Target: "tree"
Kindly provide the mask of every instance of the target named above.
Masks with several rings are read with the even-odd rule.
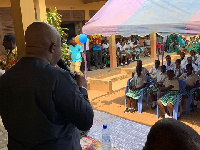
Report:
[[[46,13],[47,19],[46,21],[45,19],[45,22],[51,25],[56,28],[59,33],[61,37],[62,43],[61,48],[62,54],[61,58],[66,61],[68,58],[69,60],[69,45],[68,45],[65,43],[66,39],[65,33],[66,34],[64,31],[69,29],[67,28],[63,28],[61,27],[62,19],[61,21],[62,15],[58,13],[56,7],[55,8],[53,11],[50,7],[50,11]]]

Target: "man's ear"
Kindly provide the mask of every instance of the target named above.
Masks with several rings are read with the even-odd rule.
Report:
[[[50,53],[54,53],[55,51],[55,44],[53,43],[50,47]]]

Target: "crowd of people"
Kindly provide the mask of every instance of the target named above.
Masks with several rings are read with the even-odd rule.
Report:
[[[141,58],[141,56],[144,57],[150,57],[150,48],[151,46],[150,37],[148,36],[141,38],[139,36],[135,36],[127,37],[117,36],[116,41],[116,54],[117,66],[121,66],[128,65],[132,62]],[[110,66],[110,65],[109,42],[106,37],[102,37],[101,35],[93,35],[95,36],[90,36],[88,41],[86,45],[86,49],[87,55],[86,54],[87,67],[88,71],[92,71],[91,67],[94,66],[96,71],[96,69],[103,69]],[[182,52],[189,53],[192,51],[198,52],[197,51],[200,47],[200,40],[199,36],[190,37],[190,40],[186,40],[186,38],[182,36],[175,34],[171,34],[171,35],[167,37],[165,41],[164,40],[160,35],[157,35],[157,41],[156,45],[157,49],[157,55],[162,54],[163,49],[166,53],[171,53],[176,52],[178,55]],[[77,48],[81,50],[77,54],[77,50],[74,50],[75,45],[79,45],[69,38],[67,42],[70,45],[69,52],[70,55],[76,57],[80,57],[79,62],[80,62],[77,68],[76,72],[83,73],[85,68],[84,65],[85,60],[83,59],[84,57],[82,53],[83,53],[84,46]],[[70,66],[70,61],[72,62],[76,61],[71,56],[70,59],[66,60]],[[70,46],[74,44],[75,44],[74,47]],[[72,70],[74,70],[74,67],[72,67]]]
[[[150,57],[150,42],[149,37],[141,43],[141,42],[138,36],[133,36],[135,37],[123,38],[125,37],[116,38],[116,54],[117,66],[121,66],[128,65],[132,62],[140,58],[140,56],[146,56]],[[94,66],[96,71],[98,69],[103,69],[110,66],[109,42],[106,37],[103,40],[101,35],[95,35],[90,37],[86,44],[86,53],[87,69],[88,71],[92,71],[91,67]],[[68,60],[65,60],[72,71],[74,71],[78,73],[83,74],[85,68],[84,65],[85,63],[84,56],[83,52],[84,46],[79,46],[75,41],[75,37],[73,36],[69,36],[69,37],[66,42],[66,43],[70,45],[69,48],[69,52],[70,56]]]
[[[138,36],[124,37],[120,36],[116,36],[116,54],[117,66],[121,66],[128,65],[132,62],[137,60],[141,58],[141,56],[146,57],[150,57],[150,42],[150,35],[142,38]],[[92,72],[92,65],[95,69],[103,69],[110,66],[109,42],[106,37],[102,37],[101,35],[95,35],[88,37],[89,39],[86,44],[86,52],[87,70]],[[160,54],[162,53],[163,47],[165,52],[169,53],[176,52],[179,54],[182,52],[189,53],[194,53],[194,52],[198,53],[197,50],[200,49],[200,40],[199,36],[190,37],[190,40],[186,40],[186,38],[182,36],[176,34],[172,34],[166,38],[166,42],[160,35],[157,35],[157,53]],[[75,41],[75,37],[69,35],[67,39],[64,43],[69,45],[68,51],[69,57],[68,59],[64,60],[71,70],[80,74],[84,74],[85,67],[84,52],[83,54],[84,46],[82,45],[78,45]],[[4,45],[5,49],[13,49],[8,52],[7,58],[2,59],[0,63],[2,70],[7,70],[13,65],[17,62],[17,51],[14,34],[7,34],[4,39]],[[7,39],[12,43],[6,43]],[[12,48],[8,48],[11,44]],[[194,56],[193,59],[194,61]]]
[[[6,59],[2,59],[0,63],[0,113],[4,126],[8,132],[8,149],[35,149],[39,150],[48,149],[57,149],[61,150],[68,149],[81,149],[80,142],[80,135],[79,130],[88,131],[92,125],[94,114],[88,98],[87,89],[87,82],[84,77],[78,74],[82,74],[81,68],[83,63],[82,56],[84,59],[83,47],[75,43],[74,37],[70,37],[68,41],[70,58],[66,64],[64,60],[60,59],[61,55],[60,47],[61,43],[60,36],[58,32],[48,24],[40,22],[35,22],[28,27],[25,33],[26,49],[26,55],[18,61],[17,56],[17,49],[14,34],[5,35],[3,45],[7,53]],[[127,108],[125,112],[133,113],[136,111],[135,102],[141,95],[141,89],[147,86],[147,76],[151,77],[154,84],[145,91],[150,94],[153,102],[152,109],[155,109],[156,101],[166,118],[172,118],[173,106],[176,102],[176,96],[179,92],[179,86],[178,79],[186,81],[186,93],[188,96],[190,88],[200,87],[199,81],[200,67],[200,49],[194,47],[190,50],[190,54],[186,58],[184,50],[180,49],[180,58],[172,63],[170,55],[166,55],[166,62],[161,66],[159,60],[155,60],[155,66],[148,70],[142,66],[142,62],[138,55],[149,56],[148,46],[150,46],[150,40],[147,38],[142,47],[137,37],[131,37],[129,38],[117,39],[116,50],[117,61],[118,65],[128,65],[129,62],[137,60],[137,66],[133,69],[132,78],[130,85],[130,91],[126,93],[127,101]],[[181,146],[188,149],[198,147],[197,140],[199,143],[199,136],[194,130],[180,122],[170,119],[164,119],[156,123],[151,129],[148,135],[144,150],[148,150],[156,148],[176,148]],[[91,71],[91,61],[95,65],[96,69],[105,67],[109,62],[109,42],[105,39],[91,45],[89,40],[86,45],[86,49],[88,65],[88,70]],[[171,139],[178,140],[178,144],[166,145],[166,141]],[[158,40],[157,45],[157,49],[161,48],[162,40]],[[188,141],[192,139],[193,144],[189,146]],[[169,116],[166,112],[165,107],[166,105],[169,111]],[[166,95],[162,96],[162,91],[167,91]],[[173,133],[178,133],[175,138]],[[183,142],[181,136],[185,137]],[[74,75],[72,72],[79,73]],[[70,67],[71,71],[66,67]],[[200,96],[197,93],[196,97]]]
[[[198,49],[196,54],[194,50],[191,50],[189,55],[185,58],[185,52],[180,52],[180,58],[173,62],[172,63],[170,55],[166,55],[166,62],[161,66],[159,60],[155,60],[155,66],[148,71],[146,68],[142,67],[142,61],[137,59],[137,65],[132,74],[132,78],[130,82],[130,92],[126,93],[127,105],[125,112],[134,113],[137,109],[135,104],[135,100],[139,99],[141,95],[141,91],[147,84],[147,76],[150,77],[153,84],[146,91],[150,96],[153,102],[151,107],[155,110],[157,104],[162,112],[165,116],[165,118],[172,118],[173,114],[173,107],[177,100],[177,96],[180,92],[178,80],[182,80],[186,82],[186,95],[182,99],[182,104],[185,104],[183,99],[189,97],[190,89],[200,87],[200,68],[199,64],[200,58],[200,49]],[[197,101],[199,98],[199,92],[197,89],[194,102],[194,107],[197,107]],[[169,111],[168,115],[164,107],[167,107]],[[180,116],[180,112],[178,112],[178,117]],[[162,95],[165,90],[166,94]]]

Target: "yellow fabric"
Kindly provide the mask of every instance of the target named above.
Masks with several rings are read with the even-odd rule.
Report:
[[[7,71],[17,63],[17,48],[16,48],[10,52],[7,56],[6,64],[5,67],[5,71]]]
[[[80,70],[81,62],[79,61],[77,62],[71,62],[70,68],[72,72],[75,72],[80,74],[83,75],[83,74]]]

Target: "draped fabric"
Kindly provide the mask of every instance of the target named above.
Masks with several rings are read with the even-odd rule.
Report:
[[[89,35],[100,34],[104,36],[109,36],[113,34],[117,35],[121,35],[127,37],[131,35],[137,35],[144,36],[151,33],[156,32],[163,36],[166,36],[172,33],[176,33],[184,35],[189,36],[200,34],[200,0],[109,0],[84,26],[82,30],[85,34]]]

